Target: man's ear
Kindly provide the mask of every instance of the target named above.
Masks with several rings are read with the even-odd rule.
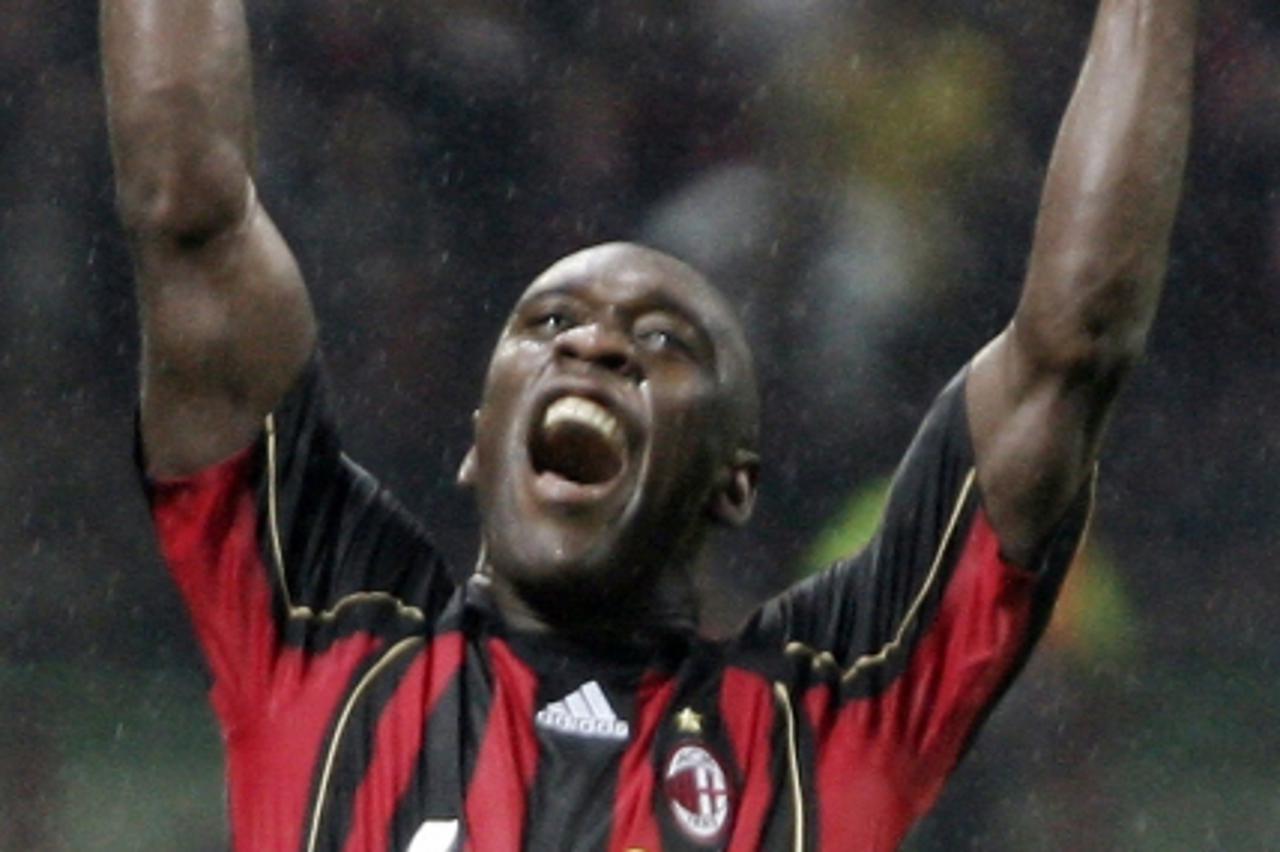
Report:
[[[465,488],[470,488],[474,486],[476,474],[476,451],[474,443],[468,450],[463,459],[459,467],[456,481],[459,486]]]
[[[753,512],[758,489],[759,459],[755,453],[739,449],[725,471],[725,475],[712,495],[709,507],[710,514],[714,520],[727,526],[740,527],[746,524]]]

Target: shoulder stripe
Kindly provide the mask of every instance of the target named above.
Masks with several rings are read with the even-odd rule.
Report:
[[[903,617],[892,639],[874,654],[865,654],[839,673],[841,682],[846,683],[852,680],[865,670],[886,663],[892,655],[902,647],[908,632],[918,617],[923,605],[935,588],[942,573],[941,568],[945,554],[951,543],[976,479],[976,468],[971,468],[963,481],[959,494],[943,535],[940,540],[925,581]],[[814,668],[838,667],[836,657],[829,651],[815,649],[801,642],[790,642],[785,647],[786,654],[798,656],[811,655]]]
[[[307,606],[295,604],[287,578],[279,525],[277,439],[276,427],[274,414],[268,414],[265,419],[268,475],[268,513],[272,553],[277,581],[285,604],[287,616],[291,619],[327,621],[334,619],[343,608],[360,604],[391,604],[398,615],[417,621],[426,621],[425,615],[421,609],[407,604],[395,596],[383,591],[362,591],[349,594],[339,599],[329,609],[318,612]]]

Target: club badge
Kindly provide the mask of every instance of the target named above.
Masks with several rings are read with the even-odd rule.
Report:
[[[726,773],[718,760],[707,748],[696,742],[686,741],[676,747],[666,763],[663,782],[663,792],[676,824],[693,842],[710,845],[722,840],[732,815],[732,797]]]

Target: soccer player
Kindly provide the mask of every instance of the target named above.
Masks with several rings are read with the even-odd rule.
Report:
[[[747,522],[757,489],[756,398],[750,357],[735,315],[696,270],[650,249],[620,243],[588,248],[551,266],[520,296],[493,354],[460,480],[474,490],[482,521],[478,566],[471,580],[455,590],[419,523],[343,453],[326,405],[315,323],[298,267],[255,192],[247,28],[240,0],[103,0],[102,36],[119,205],[135,253],[144,340],[140,431],[148,489],[162,548],[213,674],[212,700],[226,740],[234,844],[244,850],[395,849],[892,849],[929,805],[1040,632],[1087,515],[1093,466],[1119,383],[1141,354],[1163,278],[1188,138],[1196,0],[1102,0],[1085,64],[1051,160],[1023,292],[1013,320],[939,395],[898,471],[883,522],[869,548],[767,603],[732,640],[712,642],[697,637],[694,580],[710,531]]]

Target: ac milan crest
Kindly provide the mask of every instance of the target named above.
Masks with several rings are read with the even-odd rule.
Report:
[[[697,843],[710,845],[722,840],[732,815],[732,797],[726,773],[717,758],[700,743],[686,742],[676,747],[666,764],[663,783],[663,792],[676,823],[689,838]]]

